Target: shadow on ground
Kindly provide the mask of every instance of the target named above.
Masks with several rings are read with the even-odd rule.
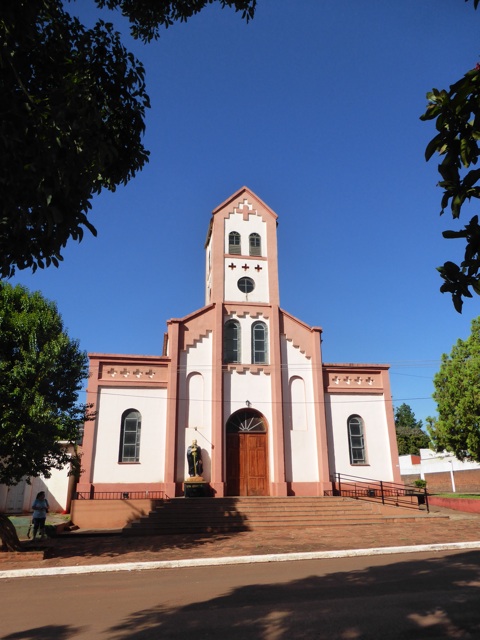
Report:
[[[177,607],[167,606],[168,594],[159,591],[158,604],[123,615],[115,625],[102,629],[101,637],[110,640],[136,640],[202,638],[238,640],[292,640],[331,640],[380,639],[425,640],[434,638],[467,640],[480,637],[480,611],[478,607],[480,592],[480,551],[423,559],[406,559],[386,565],[376,565],[374,560],[365,569],[356,569],[353,560],[349,559],[349,571],[335,571],[332,561],[308,564],[309,577],[299,579],[279,578],[278,573],[266,573],[270,581],[260,580],[261,570],[251,574],[251,582],[235,588],[226,588],[221,595],[209,599],[202,596],[200,581],[209,579],[198,568],[198,590],[189,591],[191,604]],[[3,640],[48,640],[55,637],[64,640],[77,637],[79,630],[75,628],[48,626],[3,636]],[[88,623],[80,637],[88,637]],[[290,570],[295,573],[295,562]],[[273,583],[271,575],[277,575]]]

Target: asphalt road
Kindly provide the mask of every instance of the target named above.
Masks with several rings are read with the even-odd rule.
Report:
[[[390,639],[476,639],[480,637],[480,551],[470,551],[350,558],[325,560],[82,575],[5,579],[0,582],[0,632],[2,640],[53,640],[88,639],[92,640],[211,639],[233,640],[246,638],[254,640],[313,639],[327,640]]]

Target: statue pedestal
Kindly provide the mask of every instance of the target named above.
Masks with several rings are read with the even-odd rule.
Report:
[[[203,478],[199,476],[195,476],[188,479],[184,481],[184,497],[191,498],[208,497],[209,493],[209,487],[207,482]]]

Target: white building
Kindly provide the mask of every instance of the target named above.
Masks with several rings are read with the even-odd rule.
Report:
[[[52,469],[50,478],[39,477],[30,479],[30,484],[24,479],[14,486],[0,485],[0,513],[8,513],[15,514],[31,512],[31,507],[38,492],[45,491],[49,504],[49,511],[53,513],[69,512],[72,491],[75,483],[73,476],[69,474],[70,470],[70,464],[61,469]]]
[[[428,449],[420,449],[420,455],[403,455],[399,457],[400,471],[403,481],[407,484],[413,482],[416,477],[427,481],[427,485],[430,492],[463,492],[480,493],[480,463],[469,460],[459,460],[453,453],[446,451],[438,452]]]
[[[203,475],[214,495],[320,495],[331,487],[330,474],[341,473],[364,478],[400,482],[396,439],[387,364],[323,363],[321,350],[322,328],[309,326],[280,308],[277,255],[277,215],[251,191],[243,187],[213,211],[206,239],[205,306],[183,318],[168,320],[162,355],[142,356],[111,354],[90,354],[91,372],[87,398],[98,412],[95,422],[86,423],[82,464],[84,472],[77,488],[79,492],[132,491],[163,491],[170,496],[182,495],[184,481],[188,476],[186,449],[195,438],[202,450]],[[303,286],[306,295],[312,295],[312,281],[306,273]]]

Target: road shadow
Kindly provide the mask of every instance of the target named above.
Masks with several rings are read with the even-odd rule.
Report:
[[[234,532],[222,534],[185,534],[137,537],[128,537],[120,535],[90,536],[73,536],[64,537],[60,536],[44,543],[44,559],[81,557],[90,559],[113,558],[120,558],[125,555],[133,553],[156,553],[167,550],[170,552],[190,550],[197,553],[199,548],[214,548],[218,543],[233,540],[237,534]]]
[[[480,633],[480,614],[478,605],[480,592],[480,550],[425,558],[416,554],[393,559],[376,557],[253,565],[238,567],[201,568],[177,571],[175,579],[178,593],[178,578],[185,578],[189,604],[184,606],[171,606],[168,571],[163,574],[162,586],[151,600],[156,605],[118,614],[115,625],[93,632],[89,625],[92,620],[100,623],[102,607],[94,611],[85,610],[85,626],[61,625],[46,625],[0,636],[5,640],[73,640],[77,638],[101,637],[105,640],[178,640],[192,637],[196,639],[263,640],[426,640],[434,639],[469,640],[478,638]],[[130,576],[115,576],[115,588],[128,592]],[[72,609],[80,604],[73,590],[71,603]],[[206,597],[210,585],[217,596]],[[61,589],[63,579],[55,577]],[[233,580],[228,578],[239,569]],[[238,581],[242,586],[231,588]],[[55,600],[50,604],[55,612]]]
[[[68,625],[49,625],[13,633],[2,637],[2,640],[67,640],[74,637],[82,631],[82,628]]]
[[[364,569],[328,573],[332,560],[312,565],[312,575],[307,578],[272,584],[251,584],[237,588],[226,594],[209,600],[202,600],[201,578],[198,587],[198,602],[179,608],[170,608],[163,605],[137,611],[106,632],[104,636],[110,640],[135,640],[201,638],[289,640],[293,639],[346,640],[401,638],[411,640],[433,639],[474,639],[480,636],[480,552],[476,551],[428,559],[400,561],[386,566],[374,566]],[[251,572],[260,575],[258,566]],[[356,559],[349,559],[353,566]]]

